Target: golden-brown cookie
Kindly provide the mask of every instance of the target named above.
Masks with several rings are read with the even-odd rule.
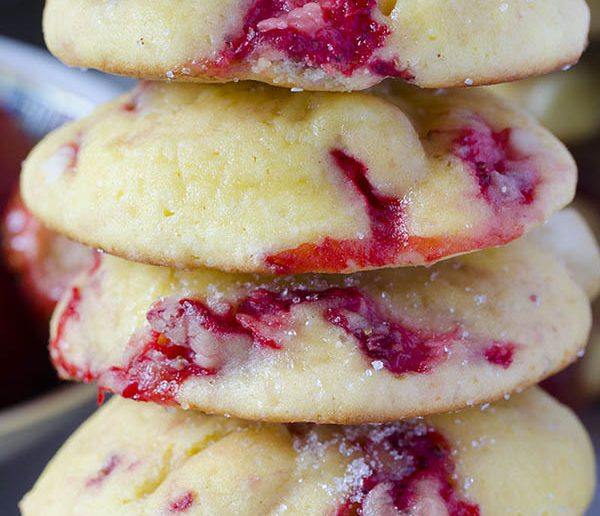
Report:
[[[426,268],[396,268],[342,276],[312,275],[277,278],[254,275],[236,275],[207,270],[183,271],[139,264],[108,256],[80,280],[62,300],[53,316],[51,351],[53,361],[63,377],[89,382],[132,399],[199,409],[208,412],[269,421],[308,421],[332,423],[382,422],[458,408],[495,399],[541,380],[574,360],[585,343],[590,325],[589,300],[551,253],[521,240],[507,247],[470,254]]]
[[[474,0],[449,2],[445,0],[226,0],[213,1],[201,0],[48,0],[43,23],[46,41],[51,51],[68,64],[142,78],[194,81],[226,81],[248,79],[315,90],[358,90],[374,85],[387,76],[398,77],[421,86],[434,87],[495,83],[548,72],[577,61],[586,43],[590,12],[583,0]]]
[[[389,82],[372,91],[359,93],[295,93],[259,84],[177,85],[150,83],[104,107],[90,117],[61,128],[38,145],[25,163],[21,189],[28,207],[50,227],[84,243],[135,261],[178,267],[214,267],[222,270],[287,274],[307,272],[348,272],[385,267],[431,263],[457,254],[507,243],[540,223],[572,199],[576,181],[575,163],[561,144],[537,123],[485,91],[431,92]]]
[[[78,430],[59,451],[20,506],[24,516],[117,515],[182,513],[188,515],[288,515],[355,514],[358,509],[366,516],[401,513],[422,515],[445,514],[500,516],[508,514],[582,515],[591,499],[594,487],[594,454],[587,434],[574,415],[540,390],[534,389],[491,406],[382,426],[334,427],[328,426],[259,424],[113,399]]]

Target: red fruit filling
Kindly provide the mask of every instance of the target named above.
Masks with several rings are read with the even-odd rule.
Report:
[[[511,343],[503,343],[495,342],[484,350],[485,359],[492,364],[497,365],[505,369],[509,368],[513,361],[516,346]]]
[[[252,291],[234,307],[229,305],[220,313],[213,311],[200,301],[188,299],[158,302],[147,315],[151,328],[146,341],[126,367],[110,369],[122,386],[121,396],[138,400],[169,403],[174,400],[183,382],[191,376],[207,376],[216,374],[225,364],[237,360],[244,360],[251,345],[280,349],[292,324],[290,311],[292,307],[307,303],[319,303],[324,318],[358,340],[361,351],[373,362],[377,362],[394,374],[429,372],[434,365],[445,358],[453,334],[436,335],[412,329],[386,317],[372,299],[354,288],[332,288],[321,291],[301,290],[288,290],[279,293],[260,288]]]
[[[330,155],[338,169],[343,173],[348,183],[362,199],[370,221],[370,234],[367,238],[340,240],[326,237],[318,244],[308,243],[265,257],[266,264],[275,274],[287,274],[309,272],[337,272],[355,269],[375,268],[396,263],[401,255],[422,257],[425,262],[435,261],[454,254],[503,244],[521,235],[523,228],[518,211],[511,220],[500,219],[493,222],[485,235],[419,237],[409,234],[403,218],[407,200],[381,194],[368,179],[368,167],[341,149],[332,149]],[[535,191],[539,181],[539,175],[532,158],[514,144],[514,130],[508,129],[496,132],[480,117],[473,116],[470,125],[459,130],[450,144],[453,153],[467,164],[477,180],[481,194],[497,214],[503,210],[532,204],[535,200]],[[432,131],[432,134],[448,134],[443,131]]]
[[[84,372],[78,367],[70,363],[63,354],[62,347],[63,340],[66,327],[74,320],[79,320],[79,306],[81,302],[81,291],[78,287],[73,287],[68,300],[65,305],[58,321],[55,335],[50,344],[50,354],[53,362],[61,374],[80,381],[92,381],[94,376],[89,373]]]
[[[325,309],[324,316],[330,323],[343,329],[358,341],[361,350],[371,361],[395,374],[416,373],[425,373],[431,371],[432,367],[446,358],[450,343],[456,336],[453,332],[438,335],[411,328],[387,317],[370,297],[365,296],[356,289],[345,289],[346,298],[340,303],[340,297],[333,297],[334,302]]]
[[[363,239],[338,240],[327,237],[319,244],[303,244],[294,249],[283,251],[267,257],[266,262],[273,272],[280,274],[320,271],[327,272],[334,272],[352,268],[380,267],[393,262],[400,253],[404,251],[408,243],[408,235],[403,219],[404,200],[380,194],[368,179],[368,170],[365,165],[342,150],[334,149],[330,154],[336,165],[344,174],[348,182],[361,197],[370,220],[370,236]]]
[[[383,312],[373,299],[355,288],[332,288],[321,291],[299,290],[289,290],[282,293],[277,293],[263,289],[257,289],[241,302],[238,311],[246,326],[252,328],[254,338],[263,344],[265,342],[281,346],[272,332],[279,332],[288,325],[287,321],[291,307],[306,303],[319,303],[324,319],[353,336],[359,343],[361,351],[372,361],[381,361],[381,366],[396,374],[428,372],[433,365],[442,360],[447,353],[446,347],[454,335],[448,334],[437,335],[419,330],[414,330],[403,324],[393,320]]]
[[[200,366],[194,362],[195,353],[190,347],[174,344],[160,334],[152,332],[150,341],[146,343],[142,351],[133,358],[126,368],[112,368],[112,372],[124,378],[126,384],[121,393],[122,397],[143,401],[151,401],[159,403],[166,403],[173,400],[183,382],[192,376],[202,376],[213,375],[217,371]]]
[[[353,429],[349,430],[348,442],[344,441],[342,451],[358,451],[361,457],[350,464],[349,473],[344,480],[351,486],[346,499],[337,510],[337,516],[388,514],[409,514],[428,515],[447,514],[451,516],[479,516],[479,506],[462,499],[456,492],[454,485],[455,465],[452,459],[452,450],[443,435],[422,423],[401,423],[396,425],[376,427],[366,435],[360,431],[353,435]]]
[[[377,7],[377,0],[254,0],[244,18],[243,25],[239,33],[228,37],[218,58],[208,65],[218,68],[227,68],[248,58],[267,54],[272,49],[282,53],[295,63],[308,68],[319,68],[328,74],[337,73],[350,76],[359,68],[368,68],[372,73],[383,76],[395,76],[409,80],[413,78],[412,74],[400,68],[394,61],[373,58],[375,52],[383,46],[390,31],[385,24],[377,22],[373,15]]]
[[[147,314],[147,319],[152,330],[142,336],[143,342],[141,350],[133,356],[125,368],[112,368],[111,372],[116,375],[123,386],[121,396],[141,401],[153,401],[159,403],[170,403],[176,396],[180,387],[189,377],[208,376],[216,374],[226,361],[239,354],[234,343],[240,344],[240,337],[250,337],[250,333],[237,321],[233,308],[229,306],[223,313],[217,313],[200,301],[191,299],[159,301]],[[247,343],[243,341],[242,346],[248,348]]]
[[[88,383],[95,379],[95,375],[90,371],[74,364],[67,359],[64,348],[68,346],[65,340],[65,333],[68,325],[80,319],[79,308],[82,301],[81,289],[78,287],[72,287],[65,305],[60,314],[57,324],[54,337],[49,344],[50,355],[53,363],[62,376]],[[100,255],[94,252],[94,262],[88,272],[91,277],[98,271],[100,264]]]
[[[64,152],[68,159],[66,159],[66,170],[73,170],[76,168],[80,149],[80,140],[66,143],[61,148],[62,152]]]
[[[92,487],[101,485],[105,479],[105,478],[109,476],[121,462],[121,458],[117,455],[111,455],[108,459],[103,467],[99,470],[95,476],[89,479],[86,483],[86,487]]]
[[[170,502],[169,507],[170,512],[185,512],[190,509],[194,502],[194,493],[190,492],[187,492],[182,495],[176,499]]]
[[[74,173],[76,170],[79,158],[79,153],[81,149],[82,134],[78,133],[75,140],[65,143],[56,149],[53,154],[46,159],[43,167],[46,181],[52,182],[57,180],[67,172]]]
[[[288,289],[280,292],[259,288],[252,290],[234,305],[222,302],[211,308],[199,300],[170,298],[157,302],[147,314],[150,327],[133,337],[131,345],[134,351],[125,367],[111,367],[107,372],[93,374],[68,362],[64,355],[62,342],[66,324],[71,320],[79,318],[78,306],[81,301],[81,292],[75,287],[59,319],[56,335],[51,345],[51,356],[61,373],[83,381],[90,381],[101,376],[102,387],[117,391],[126,398],[168,404],[174,403],[181,386],[188,378],[215,375],[225,366],[245,363],[252,348],[281,349],[295,332],[292,309],[301,305],[313,304],[325,320],[356,340],[360,349],[374,369],[386,369],[394,374],[427,373],[447,358],[454,341],[467,339],[457,330],[437,334],[432,332],[413,328],[391,317],[369,296],[353,287],[318,290]],[[475,354],[480,353],[491,363],[506,368],[512,361],[515,345],[496,342],[487,347],[480,341],[472,339],[469,343]]]
[[[282,348],[291,324],[291,308],[306,303],[319,303],[324,318],[358,340],[360,348],[371,362],[377,361],[393,374],[428,373],[434,365],[444,359],[454,334],[435,335],[412,329],[386,317],[373,300],[354,288],[333,288],[321,291],[290,290],[279,293],[263,289],[254,290],[235,307],[231,306],[222,314],[215,313],[198,300],[180,299],[175,309],[166,308],[161,302],[149,312],[148,319],[152,327],[151,339],[124,369],[112,369],[123,376],[127,384],[121,394],[125,397],[144,401],[167,402],[172,401],[184,381],[191,376],[203,376],[215,374],[227,362],[241,354],[239,349],[230,349],[233,337],[243,337],[242,346],[264,346],[274,349]]]
[[[538,175],[530,156],[525,155],[515,147],[511,140],[514,134],[513,130],[509,128],[494,132],[489,125],[480,118],[476,118],[472,126],[464,128],[460,131],[458,136],[453,142],[453,153],[467,163],[477,179],[481,193],[486,200],[496,211],[515,204],[528,205],[534,201],[536,186],[538,182]]]

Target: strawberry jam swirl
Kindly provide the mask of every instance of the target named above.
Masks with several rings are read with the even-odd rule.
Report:
[[[402,253],[408,243],[408,235],[403,217],[405,200],[381,194],[368,179],[368,169],[364,164],[340,149],[334,149],[329,153],[336,167],[343,173],[345,181],[361,196],[370,221],[370,236],[363,239],[349,239],[341,240],[325,237],[319,244],[305,243],[294,249],[283,251],[265,258],[267,265],[274,273],[282,274],[319,271],[326,272],[334,272],[346,270],[353,265],[358,268],[380,267],[394,262],[397,256]]]
[[[49,349],[51,360],[61,376],[88,383],[96,379],[96,377],[90,370],[74,364],[66,357],[66,349],[68,345],[66,341],[66,334],[69,326],[80,320],[80,306],[82,302],[82,292],[81,288],[77,286],[73,286],[66,294],[67,298],[61,311],[54,331],[54,335],[49,344]],[[101,256],[97,251],[93,255],[93,262],[87,273],[90,278],[94,277],[100,269],[101,261]]]
[[[395,60],[378,57],[376,52],[383,47],[390,30],[384,23],[377,21],[374,15],[378,10],[377,0],[254,0],[245,16],[240,31],[225,38],[225,46],[213,61],[194,61],[182,69],[188,69],[191,74],[196,67],[217,74],[226,74],[231,68],[251,60],[256,61],[261,57],[277,59],[282,55],[296,65],[304,68],[319,69],[328,75],[339,74],[349,77],[361,68],[381,77],[390,76],[413,80],[412,74],[398,65]]]
[[[460,497],[455,488],[455,467],[451,446],[441,433],[424,423],[412,420],[391,425],[351,427],[345,427],[342,435],[324,443],[312,438],[311,433],[296,436],[295,446],[298,451],[310,453],[317,441],[321,447],[337,446],[341,454],[352,459],[343,477],[334,484],[343,492],[343,500],[336,510],[336,516],[363,516],[411,514],[423,515],[476,516],[480,514],[479,507]]]
[[[252,289],[234,304],[223,302],[211,307],[197,299],[172,297],[157,301],[147,314],[148,326],[133,336],[129,347],[131,351],[126,365],[95,372],[79,368],[66,359],[64,351],[67,339],[64,334],[67,325],[80,319],[78,308],[82,298],[79,288],[74,288],[60,317],[51,347],[54,363],[62,374],[83,381],[99,380],[100,388],[115,391],[127,398],[164,404],[174,404],[182,384],[191,377],[210,377],[247,362],[253,349],[271,350],[274,354],[283,349],[294,338],[299,316],[294,310],[307,304],[327,322],[353,338],[368,363],[377,369],[385,369],[395,375],[430,373],[449,356],[455,343],[460,342],[468,347],[468,354],[486,360],[492,365],[507,368],[512,362],[515,344],[475,339],[461,329],[438,333],[413,327],[387,314],[372,297],[354,287],[333,287],[321,290],[289,289],[278,292],[262,288]]]
[[[369,180],[367,166],[344,150],[335,148],[329,152],[331,161],[341,173],[347,185],[359,195],[369,219],[370,235],[360,239],[335,239],[328,236],[317,243],[304,243],[297,247],[266,256],[265,264],[274,274],[292,274],[308,272],[340,272],[396,265],[401,262],[407,264],[430,263],[456,254],[505,244],[523,234],[523,221],[529,206],[535,202],[535,193],[539,180],[539,174],[531,156],[520,150],[514,142],[516,130],[506,129],[495,131],[480,117],[472,115],[469,124],[457,131],[432,131],[429,137],[446,139],[451,152],[465,163],[477,184],[481,196],[494,212],[487,231],[478,235],[455,235],[422,237],[411,234],[405,220],[405,213],[410,207],[409,196],[397,197],[382,194]]]
[[[452,152],[469,166],[477,181],[482,196],[496,212],[517,205],[529,205],[534,202],[535,194],[535,189],[539,180],[538,173],[530,157],[521,151],[514,145],[515,131],[509,127],[496,132],[479,117],[475,117],[471,126],[461,129],[453,142]]]

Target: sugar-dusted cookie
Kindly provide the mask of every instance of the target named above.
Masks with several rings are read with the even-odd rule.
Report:
[[[343,276],[312,275],[278,278],[254,275],[236,275],[207,270],[183,271],[134,263],[106,255],[66,293],[53,317],[50,353],[62,377],[88,382],[130,398],[252,419],[336,423],[382,422],[453,409],[494,399],[537,382],[573,361],[584,346],[590,325],[590,309],[587,297],[553,255],[521,240],[506,247],[470,254],[426,268],[396,268]]]
[[[473,0],[465,1],[429,0],[424,1],[404,0],[155,0],[48,0],[46,4],[44,23],[46,42],[51,51],[68,64],[143,78],[195,81],[224,81],[251,79],[279,85],[318,90],[352,90],[368,88],[389,76],[404,79],[420,86],[433,87],[494,83],[547,72],[575,62],[586,45],[589,13],[584,0]]]
[[[90,117],[57,130],[38,145],[25,163],[21,189],[28,207],[49,226],[77,240],[132,260],[176,267],[212,267],[224,270],[286,274],[308,272],[349,272],[384,267],[431,263],[450,256],[506,243],[534,227],[572,199],[576,180],[576,166],[565,148],[536,122],[485,91],[431,92],[390,82],[365,93],[294,93],[260,84],[194,85],[146,83],[132,93],[105,106]]]
[[[594,455],[588,436],[575,415],[540,390],[534,389],[487,407],[380,426],[333,426],[262,424],[181,411],[114,398],[78,430],[56,455],[20,506],[24,516],[164,514],[214,515],[218,514],[281,515],[362,514],[366,516],[397,514],[440,515],[583,514],[592,497],[594,486]]]

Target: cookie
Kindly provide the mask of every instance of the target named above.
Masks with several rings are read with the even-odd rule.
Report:
[[[597,72],[597,62],[591,62],[589,66],[582,64],[567,72],[558,72],[552,75],[497,85],[489,87],[494,93],[499,94],[535,116],[539,121],[562,141],[571,144],[576,144],[592,139],[600,129],[600,99],[597,94],[600,84],[600,76]]]
[[[142,404],[115,398],[89,419],[64,445],[20,504],[23,515],[114,514],[234,514],[255,515],[312,514],[363,515],[401,514],[460,514],[466,516],[516,514],[583,514],[592,497],[594,486],[594,456],[589,438],[576,416],[539,389],[532,389],[509,400],[485,407],[381,426],[340,426],[259,424]]]
[[[392,421],[407,417],[450,410],[494,399],[537,382],[573,361],[584,346],[590,325],[590,307],[586,296],[556,259],[527,242],[518,241],[506,247],[470,254],[428,268],[397,268],[343,276],[311,275],[277,278],[253,275],[235,275],[204,269],[184,271],[135,263],[106,255],[63,297],[52,320],[51,358],[62,377],[87,382],[129,398],[251,419],[286,422],[355,423]]]
[[[600,300],[597,299],[597,290],[593,306],[594,322],[591,332],[585,356],[577,365],[577,381],[587,400],[594,400],[600,398]],[[596,238],[600,238],[600,216],[597,205],[593,202],[584,198],[579,198],[576,203],[577,208],[585,218],[592,230]],[[591,263],[585,265],[582,261],[579,267],[585,267],[589,270],[594,270]]]
[[[27,206],[48,226],[86,244],[132,260],[175,267],[213,267],[225,271],[288,274],[308,272],[349,272],[393,266],[428,264],[453,255],[502,244],[522,235],[572,199],[576,181],[576,166],[564,146],[529,117],[514,110],[493,96],[481,91],[430,92],[389,82],[367,93],[295,93],[258,84],[176,85],[149,83],[97,111],[94,115],[59,129],[38,145],[25,163],[21,189]]]
[[[531,232],[527,238],[540,247],[554,254],[565,266],[579,286],[584,289],[590,300],[594,300],[600,292],[600,252],[596,238],[590,226],[580,212],[581,204],[576,204],[577,207],[569,207],[553,215],[547,223]]]
[[[202,0],[109,1],[79,0],[48,0],[44,17],[44,31],[48,48],[67,64],[142,78],[205,82],[210,81],[257,80],[277,85],[317,90],[355,90],[367,88],[387,77],[396,77],[424,87],[443,87],[502,82],[558,69],[577,61],[586,44],[590,12],[583,0],[510,0],[500,3],[487,0],[471,0],[467,2],[388,0],[232,0],[213,2]]]
[[[44,227],[24,206],[18,192],[16,191],[4,211],[1,230],[4,260],[12,271],[18,277],[22,292],[36,313],[46,324],[64,291],[80,272],[87,270],[94,264],[94,251],[89,248],[68,239]]]
[[[550,251],[559,255],[576,280],[586,291],[591,300],[595,300],[593,307],[593,324],[584,357],[576,363],[545,381],[543,386],[560,400],[577,409],[582,409],[600,397],[600,306],[600,302],[596,299],[599,292],[600,259],[598,255],[596,238],[600,235],[600,219],[596,205],[578,196],[573,207],[562,211],[552,217],[548,224],[530,233],[532,239]],[[581,224],[583,217],[589,226],[587,232]]]
[[[541,386],[548,392],[562,402],[580,412],[594,408],[596,403],[600,398],[600,326],[598,322],[600,318],[600,303],[596,302],[592,305],[594,323],[591,330],[585,353],[582,358],[559,373],[542,382]]]

